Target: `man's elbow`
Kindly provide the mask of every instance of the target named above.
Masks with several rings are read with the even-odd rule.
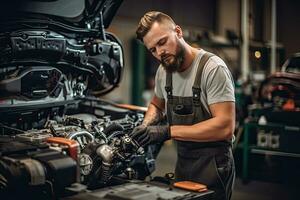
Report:
[[[224,138],[225,140],[229,140],[232,139],[234,132],[235,128],[235,124],[234,120],[233,123],[230,119],[226,124],[224,130],[223,128],[224,132],[223,131]]]

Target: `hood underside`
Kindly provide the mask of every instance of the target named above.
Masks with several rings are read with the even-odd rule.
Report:
[[[119,84],[124,64],[122,46],[118,38],[104,29],[110,22],[121,2],[120,0],[114,1],[110,0],[96,1],[73,0],[71,1],[62,0],[54,1],[21,1],[17,7],[13,10],[14,1],[0,8],[2,9],[7,8],[6,13],[11,9],[10,13],[0,20],[0,100],[10,100],[15,99],[27,101],[46,98],[59,99],[57,98],[67,99],[92,95],[98,96],[109,92]]]
[[[4,1],[0,2],[1,17],[7,19],[23,18],[29,16],[33,17],[58,20],[67,24],[83,28],[87,27],[89,23],[99,16],[101,12],[103,19],[103,24],[104,28],[108,28],[112,20],[123,0],[58,0],[13,0],[9,1]]]

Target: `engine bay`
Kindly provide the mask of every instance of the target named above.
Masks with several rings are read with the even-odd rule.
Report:
[[[144,116],[144,112],[125,109],[111,103],[91,98],[87,98],[68,106],[69,110],[61,116],[59,110],[66,110],[65,106],[56,108],[52,107],[47,111],[47,109],[31,111],[30,117],[25,113],[21,118],[22,113],[17,117],[10,112],[10,115],[1,115],[1,121],[0,128],[1,132],[0,143],[1,154],[0,165],[1,177],[0,186],[1,192],[8,192],[12,190],[27,192],[42,186],[46,187],[51,182],[51,191],[55,190],[54,194],[61,194],[65,192],[60,190],[75,183],[79,183],[90,189],[105,187],[116,184],[114,180],[116,176],[125,180],[138,179],[142,180],[153,172],[155,168],[155,157],[158,152],[158,147],[150,146],[145,149],[141,147],[128,135],[134,128],[142,122]],[[40,116],[40,120],[36,122],[37,117]],[[59,176],[60,172],[64,178]]]
[[[100,1],[80,2],[85,12],[79,12],[76,18],[60,17],[48,12],[47,7],[65,3],[66,2],[50,3],[25,1],[20,4],[4,4],[6,14],[0,20],[0,147],[0,196],[17,199],[25,194],[31,198],[54,199],[72,191],[91,190],[117,184],[114,180],[118,177],[124,180],[137,179],[143,179],[155,170],[155,157],[158,153],[160,146],[140,147],[129,135],[133,129],[143,121],[145,111],[123,108],[114,103],[98,98],[109,92],[119,85],[124,64],[123,51],[121,43],[117,37],[105,30],[108,26],[121,1]],[[78,5],[79,1],[73,5]]]

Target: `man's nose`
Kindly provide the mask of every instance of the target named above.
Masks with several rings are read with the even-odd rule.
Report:
[[[164,53],[165,55],[165,50],[162,48],[157,48],[157,54],[160,58]]]

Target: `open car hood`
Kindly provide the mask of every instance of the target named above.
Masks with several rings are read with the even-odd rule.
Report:
[[[88,24],[97,18],[101,12],[103,19],[103,24],[104,28],[108,28],[116,12],[121,4],[123,0],[58,0],[12,0],[10,1],[1,1],[0,6],[1,4],[1,16],[5,18],[11,18],[22,17],[34,14],[41,14],[45,16],[50,19],[55,19],[74,26],[84,28],[88,26]]]
[[[116,36],[105,31],[123,0],[103,0],[99,1],[87,0],[74,0],[70,1],[64,0],[21,0],[23,1],[1,2],[0,5],[1,14],[0,23],[0,99],[10,101],[14,99],[30,101],[33,100],[54,100],[61,101],[78,97],[89,96],[98,96],[109,92],[119,84],[124,65],[122,45]]]

